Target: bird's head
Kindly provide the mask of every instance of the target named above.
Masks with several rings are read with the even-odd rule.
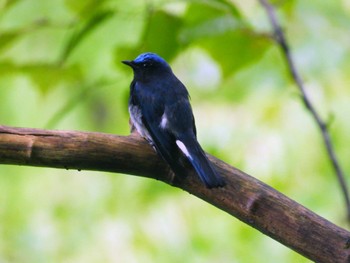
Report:
[[[172,71],[168,63],[161,57],[154,53],[147,52],[149,53],[143,53],[139,55],[136,59],[132,60],[125,60],[121,62],[129,66],[133,69],[135,76],[143,76],[154,73],[158,74],[168,72],[172,72]]]

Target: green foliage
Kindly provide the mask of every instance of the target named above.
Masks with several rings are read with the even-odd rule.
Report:
[[[125,59],[132,59],[143,51],[157,52],[169,61],[177,75],[189,88],[196,120],[199,139],[205,149],[220,158],[264,181],[316,212],[340,225],[344,225],[345,214],[338,186],[314,124],[300,102],[298,92],[290,79],[280,52],[272,40],[268,20],[258,2],[217,0],[167,1],[85,0],[11,0],[0,4],[0,124],[6,125],[61,129],[98,131],[119,134],[128,134],[127,100],[132,73],[119,62]],[[267,257],[270,262],[309,262],[299,255],[220,211],[186,193],[157,182],[131,176],[37,168],[6,166],[0,168],[0,262],[258,262]],[[323,116],[335,115],[330,131],[341,160],[348,175],[350,166],[346,159],[349,154],[349,135],[350,93],[348,88],[350,63],[348,20],[349,7],[342,1],[320,1],[273,1],[292,48],[293,55],[305,81],[308,93]]]
[[[180,37],[184,43],[197,45],[205,49],[220,65],[225,77],[227,77],[248,64],[257,61],[264,53],[271,44],[268,38],[261,36],[252,29],[234,6],[228,4],[216,6],[209,5],[205,2],[196,2],[188,6],[185,16],[186,25]],[[226,54],[233,54],[240,49],[240,55],[233,58]]]
[[[122,58],[122,56],[128,56],[132,59],[142,52],[146,52],[150,50],[156,52],[166,59],[172,59],[180,50],[180,43],[177,37],[178,32],[181,28],[182,20],[176,16],[162,10],[158,10],[154,11],[150,11],[146,18],[142,35],[137,47],[132,47],[126,46],[116,50],[116,61],[120,61]]]
[[[63,64],[65,61],[73,51],[78,45],[88,34],[94,30],[102,23],[113,15],[113,11],[109,10],[101,10],[103,11],[96,12],[90,17],[88,18],[86,22],[82,24],[81,28],[77,28],[67,42],[64,48],[61,56],[59,60],[59,64]],[[86,12],[85,8],[83,12]]]
[[[21,34],[21,32],[14,31],[12,32],[5,32],[1,33],[0,38],[0,52],[4,49],[12,44]]]
[[[91,21],[91,15],[97,16],[96,17],[96,21],[97,25],[99,23],[101,19],[97,19],[97,17],[103,17],[106,15],[101,15],[103,12],[100,11],[101,8],[104,8],[104,5],[109,1],[103,0],[90,0],[86,1],[76,0],[65,0],[64,2],[66,7],[70,10],[77,14],[78,16],[82,18],[86,18]],[[97,13],[99,15],[94,15]],[[91,22],[91,26],[93,26]]]

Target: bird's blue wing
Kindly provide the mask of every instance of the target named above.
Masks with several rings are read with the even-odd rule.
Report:
[[[176,141],[174,136],[169,130],[161,128],[162,117],[164,113],[165,109],[164,104],[154,101],[154,96],[146,96],[140,97],[135,94],[133,103],[137,105],[141,110],[141,120],[143,124],[151,138],[151,141],[157,152],[170,166],[175,173],[176,174],[181,174],[185,173],[185,169],[180,162],[181,156],[177,146],[175,142]]]
[[[165,110],[166,114],[171,121],[168,128],[171,132],[175,141],[176,145],[180,151],[184,154],[195,170],[201,179],[209,188],[216,187],[225,185],[223,179],[219,176],[206,156],[203,150],[197,140],[194,119],[189,101],[187,99],[183,99],[173,104],[171,108]]]
[[[143,114],[144,122],[152,138],[157,151],[168,163],[172,169],[177,175],[186,173],[186,170],[180,161],[183,155],[189,161],[205,185],[210,188],[224,185],[222,178],[216,173],[198,142],[196,138],[194,126],[194,120],[190,106],[187,100],[177,102],[171,107],[168,103],[165,108],[154,106],[150,107],[148,106],[143,109]],[[160,105],[158,104],[150,104],[153,105]],[[163,119],[168,118],[169,120]]]

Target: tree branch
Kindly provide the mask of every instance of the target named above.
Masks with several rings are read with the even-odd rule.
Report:
[[[345,201],[347,213],[347,219],[350,223],[350,201],[349,192],[346,183],[344,174],[339,163],[335,152],[333,146],[326,123],[322,119],[315,108],[307,94],[302,80],[293,60],[289,46],[282,29],[278,22],[273,6],[266,0],[259,0],[261,4],[264,8],[268,16],[273,29],[276,42],[278,43],[287,62],[288,67],[292,78],[297,86],[301,94],[302,100],[304,104],[307,109],[311,114],[317,125],[321,133],[322,138],[329,158],[334,169],[342,191]]]
[[[209,155],[209,157],[218,171],[226,180],[227,186],[217,189],[206,189],[194,173],[190,172],[188,176],[174,180],[169,168],[155,153],[145,140],[135,135],[125,136],[120,136],[98,133],[66,131],[56,131],[0,126],[0,164],[22,165],[84,170],[94,170],[124,173],[157,179],[185,190],[194,195],[223,210],[310,259],[319,262],[350,262],[350,233],[319,216],[265,184],[237,169]]]

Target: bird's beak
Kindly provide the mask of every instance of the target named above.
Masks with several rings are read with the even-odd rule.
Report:
[[[133,68],[135,67],[135,65],[134,61],[126,60],[124,60],[121,62]]]

